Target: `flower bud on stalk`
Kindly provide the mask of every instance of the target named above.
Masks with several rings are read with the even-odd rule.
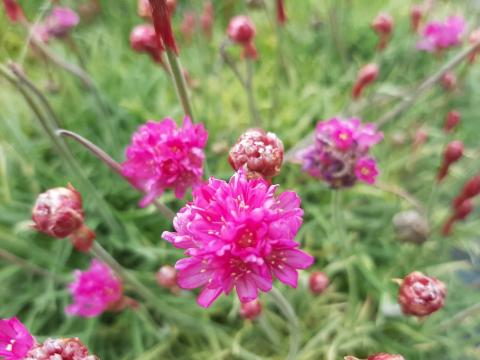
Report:
[[[23,10],[16,0],[3,0],[4,7],[7,15],[12,22],[14,23],[24,21],[26,20]]]
[[[444,131],[448,133],[453,131],[458,124],[460,123],[461,119],[461,114],[456,110],[451,110],[453,111],[449,111],[445,120],[444,127]]]
[[[279,24],[283,26],[286,23],[287,19],[285,8],[284,0],[278,0],[276,1],[277,5],[277,20]]]
[[[442,229],[442,234],[447,237],[451,232],[455,223],[455,222],[463,220],[467,218],[473,210],[473,204],[471,200],[467,199],[460,204],[454,208],[454,212],[451,216],[445,223]]]
[[[253,42],[253,40],[256,34],[256,29],[254,24],[249,17],[240,15],[232,18],[228,26],[227,32],[229,37],[231,41],[240,45],[244,47],[242,55],[245,58],[249,58],[255,60],[258,58],[258,52]]]
[[[357,76],[357,78],[352,90],[352,95],[353,99],[357,99],[362,95],[364,88],[374,82],[377,78],[379,73],[379,66],[373,63],[370,63],[361,68]]]
[[[168,7],[167,0],[149,0],[152,10],[152,17],[158,40],[162,47],[168,49],[172,51],[178,56],[178,50],[172,29],[170,12]]]
[[[180,28],[182,34],[186,41],[189,42],[191,41],[196,27],[196,13],[192,11],[186,11],[183,16],[182,22]]]
[[[160,268],[156,274],[157,283],[162,287],[169,289],[171,289],[175,287],[177,287],[177,272],[175,268],[173,266],[165,265]]]
[[[427,276],[420,272],[415,271],[405,277],[403,280],[399,290],[398,301],[404,314],[421,317],[429,315],[437,311],[443,307],[446,294],[446,289],[444,284],[436,278]]]
[[[429,135],[427,131],[421,128],[415,132],[415,133],[413,141],[413,151],[416,151],[425,144],[428,139],[428,135]]]
[[[85,252],[89,250],[95,238],[95,233],[84,224],[84,217],[81,194],[70,184],[66,187],[53,188],[39,195],[32,212],[32,218],[35,229],[52,237],[59,238],[69,238],[76,249],[80,251]]]
[[[139,16],[145,19],[147,19],[151,20],[152,18],[152,9],[149,0],[138,0],[137,7],[137,11]],[[176,9],[177,4],[176,0],[167,0],[167,6],[170,16],[172,16]]]
[[[259,317],[262,311],[262,306],[259,300],[255,298],[255,300],[249,302],[243,303],[241,303],[240,308],[240,314],[243,318],[251,320],[254,320]]]
[[[470,34],[468,40],[470,45],[480,44],[480,29],[477,29]],[[468,58],[469,63],[471,64],[475,61],[477,57],[480,53],[480,47],[478,47],[477,50],[471,53]]]
[[[410,14],[411,24],[411,28],[413,32],[418,32],[424,13],[423,7],[420,5],[414,5],[411,7]]]
[[[153,61],[163,66],[164,66],[162,58],[162,48],[160,47],[156,37],[155,28],[150,24],[144,24],[140,25],[137,25],[132,31],[130,35],[130,43],[133,50],[140,53],[145,53],[149,54]]]
[[[377,46],[378,50],[383,50],[387,45],[391,36],[394,27],[394,23],[393,19],[389,14],[385,13],[380,13],[373,21],[371,25],[372,29],[376,32],[379,37],[379,42]]]
[[[473,177],[463,186],[461,193],[455,198],[453,204],[454,208],[456,208],[460,207],[465,200],[470,199],[480,194],[480,175],[477,175]]]
[[[441,84],[443,88],[447,91],[454,91],[457,87],[457,78],[455,74],[451,72],[447,72],[442,76],[441,80]]]
[[[371,355],[365,360],[405,360],[403,356],[394,354],[380,353],[372,355]],[[352,356],[348,356],[343,359],[348,360],[361,360],[357,358]]]
[[[444,155],[443,162],[439,170],[437,177],[438,182],[442,181],[448,173],[449,169],[451,165],[459,160],[463,155],[464,147],[463,142],[459,141],[451,141],[447,146],[445,150]]]
[[[309,286],[310,290],[313,294],[318,295],[324,292],[328,286],[329,284],[329,279],[327,275],[323,272],[314,272],[310,275],[309,282]]]

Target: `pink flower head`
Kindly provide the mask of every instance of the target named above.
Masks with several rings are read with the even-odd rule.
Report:
[[[158,122],[150,121],[143,125],[133,134],[131,143],[126,150],[126,160],[122,165],[122,173],[131,183],[134,187],[145,192],[146,196],[142,200],[140,205],[145,206],[149,204],[156,198],[161,195],[165,189],[174,189],[177,198],[182,198],[188,188],[199,183],[203,174],[204,152],[208,134],[202,124],[193,124],[186,116],[182,127],[178,127],[172,119],[168,118]]]
[[[56,37],[63,37],[67,35],[72,29],[78,25],[80,19],[77,13],[71,9],[67,7],[54,7],[51,12],[49,16],[46,18],[45,23],[49,35]]]
[[[162,49],[159,44],[157,40],[155,30],[152,24],[143,24],[135,26],[130,35],[130,42],[132,49],[138,52],[143,52],[149,54],[155,62],[162,64]]]
[[[181,30],[182,34],[186,41],[191,41],[193,35],[195,31],[197,21],[196,17],[196,13],[193,11],[186,11],[183,15],[183,17],[181,25]]]
[[[95,356],[90,354],[86,346],[77,338],[66,338],[64,339],[47,339],[44,343],[37,346],[29,352],[27,356],[24,360],[97,360],[99,359]]]
[[[28,330],[15,316],[9,319],[0,319],[0,358],[7,360],[23,360],[28,352],[35,344],[35,340]]]
[[[304,163],[303,169],[313,176],[325,180],[334,188],[346,187],[351,186],[358,180],[369,182],[373,180],[378,173],[375,161],[368,155],[370,148],[379,142],[383,139],[383,134],[377,130],[374,124],[361,124],[360,120],[355,118],[345,120],[334,118],[327,121],[319,122],[315,132],[315,143],[304,151],[302,155]]]
[[[115,275],[111,269],[106,264],[94,259],[87,271],[76,270],[74,274],[76,279],[69,286],[69,291],[73,297],[74,303],[68,306],[66,309],[67,314],[83,317],[95,317],[112,307],[122,299],[122,283]]]
[[[247,16],[240,15],[235,17],[230,20],[227,31],[229,38],[234,42],[244,47],[243,54],[245,58],[257,59],[258,53],[253,41],[256,34],[256,29],[254,24],[251,19]]]
[[[300,207],[300,199],[295,192],[287,191],[277,196],[275,193],[277,186],[271,186],[263,179],[248,180],[244,171],[240,170],[228,182],[211,177],[208,183],[194,190],[193,201],[181,209],[174,220],[175,232],[164,232],[162,237],[178,248],[186,249],[185,253],[188,257],[178,261],[176,265],[178,272],[178,285],[185,289],[203,288],[198,298],[198,304],[208,308],[222,293],[229,294],[235,287],[241,303],[245,303],[257,299],[258,290],[268,292],[272,286],[273,276],[289,286],[296,287],[298,278],[297,269],[305,269],[313,263],[313,257],[296,248],[300,245],[293,240],[302,223],[303,211]]]
[[[466,25],[464,19],[459,16],[450,16],[444,23],[438,22],[431,22],[426,25],[423,31],[423,39],[417,43],[417,49],[432,52],[438,52],[460,44],[464,33],[466,29]]]
[[[374,159],[369,157],[365,157],[358,160],[358,161],[355,167],[355,174],[359,180],[369,184],[374,184],[376,180],[378,173],[377,163]]]
[[[139,16],[146,19],[151,19],[152,17],[152,9],[149,0],[138,0],[137,7],[137,11]],[[176,8],[176,0],[167,0],[167,7],[171,17],[172,13],[173,14]]]
[[[18,4],[17,0],[3,0],[4,7],[7,15],[12,22],[17,22],[25,20],[25,16],[22,7]]]

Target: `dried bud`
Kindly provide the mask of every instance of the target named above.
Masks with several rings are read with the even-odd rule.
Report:
[[[400,241],[409,242],[413,243],[420,244],[426,241],[429,235],[430,230],[428,222],[425,216],[424,216],[415,210],[409,210],[398,213],[394,216],[393,221],[394,226],[395,230],[397,236]]]
[[[310,275],[309,282],[309,286],[310,290],[313,294],[318,295],[324,292],[328,286],[329,284],[329,279],[327,275],[323,272],[314,272]]]
[[[262,306],[259,300],[255,298],[255,300],[249,302],[243,303],[241,303],[240,310],[240,314],[243,318],[251,320],[254,320],[261,314],[262,310]]]
[[[277,0],[277,20],[280,25],[284,25],[286,23],[287,19],[285,8],[284,0]]]
[[[24,360],[51,360],[55,359],[70,360],[99,360],[95,355],[90,355],[88,350],[84,344],[77,338],[67,338],[65,339],[48,339],[42,344],[35,347],[29,352]]]
[[[469,40],[470,45],[473,45],[480,44],[480,29],[477,29],[470,34],[469,37],[468,42]],[[472,63],[476,60],[477,57],[480,52],[480,47],[477,47],[477,50],[473,51],[469,56],[469,62]]]
[[[165,265],[160,268],[156,274],[157,283],[162,287],[170,289],[177,286],[177,272],[175,268],[171,266],[167,265]]]
[[[237,171],[241,168],[244,168],[249,178],[254,178],[263,177],[267,180],[279,174],[283,160],[283,143],[274,133],[266,132],[262,129],[250,129],[241,135],[234,146],[231,149],[229,153],[229,162],[233,169]]]
[[[453,111],[449,111],[445,120],[444,126],[444,130],[445,132],[449,132],[453,131],[456,126],[460,123],[461,119],[461,114],[456,110],[451,110]]]
[[[404,314],[408,315],[412,315],[420,317],[429,315],[443,307],[446,294],[446,289],[444,284],[436,278],[427,276],[420,272],[416,271],[405,277],[400,287],[398,298],[398,301]]]
[[[256,29],[254,24],[249,17],[245,16],[237,16],[232,18],[228,26],[227,32],[230,39],[234,42],[245,47],[242,55],[246,58],[257,59],[258,53],[253,41],[256,34]]]
[[[439,181],[443,180],[448,173],[449,167],[454,163],[458,161],[463,155],[464,147],[463,142],[459,141],[451,141],[447,146],[445,150],[444,155],[443,162],[440,168],[439,172],[437,176],[437,180]]]
[[[379,69],[378,65],[374,64],[373,62],[362,67],[357,75],[357,78],[352,90],[352,96],[355,100],[360,97],[365,87],[374,82],[377,78],[379,73]]]
[[[46,192],[39,195],[32,212],[32,219],[35,224],[35,229],[50,236],[57,238],[64,238],[70,235],[79,229],[84,223],[84,218],[81,194],[70,184],[66,187],[60,187],[51,189]]]
[[[441,84],[443,88],[447,91],[452,91],[456,89],[457,87],[457,78],[455,74],[451,72],[447,72],[442,76],[441,80]]]
[[[381,50],[385,48],[391,36],[393,30],[394,24],[393,18],[389,14],[385,13],[380,13],[373,21],[371,25],[372,29],[376,32],[379,37],[378,49]]]
[[[419,30],[420,24],[422,20],[424,11],[422,6],[420,5],[413,5],[411,8],[410,12],[411,28],[413,32],[417,32]]]

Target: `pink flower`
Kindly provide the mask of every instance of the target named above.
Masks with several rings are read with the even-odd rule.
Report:
[[[77,338],[68,338],[64,339],[47,339],[44,343],[37,346],[29,352],[27,356],[24,360],[95,360],[99,360],[95,355],[90,355],[88,350],[84,344]]]
[[[318,122],[315,134],[315,143],[304,151],[302,155],[304,171],[317,178],[320,178],[326,181],[334,188],[348,187],[354,185],[357,180],[366,181],[372,181],[378,173],[375,162],[372,165],[373,158],[367,156],[371,147],[380,142],[383,138],[383,134],[377,130],[374,124],[361,124],[360,120],[355,118],[345,120],[334,118],[327,121]],[[362,170],[369,174],[368,177],[362,174]],[[372,161],[365,161],[369,159]]]
[[[417,49],[432,52],[438,52],[460,44],[462,40],[462,36],[467,28],[464,19],[459,16],[450,16],[444,23],[438,22],[431,22],[427,24],[423,31],[423,39],[417,43]]]
[[[7,15],[12,22],[17,22],[25,20],[25,16],[23,10],[16,0],[3,0],[4,7]]]
[[[365,360],[405,360],[403,356],[402,355],[383,353],[379,353],[377,354],[371,355]],[[357,358],[352,356],[348,356],[343,359],[345,360],[360,360]]]
[[[185,289],[203,288],[197,300],[200,306],[209,307],[222,293],[229,294],[235,287],[241,303],[245,303],[257,299],[258,290],[268,292],[272,286],[273,276],[289,286],[296,287],[298,278],[297,269],[305,269],[313,263],[313,257],[297,249],[299,244],[293,240],[302,223],[303,211],[300,207],[300,199],[295,192],[286,191],[276,197],[275,193],[277,186],[270,186],[262,179],[248,180],[244,171],[239,171],[227,182],[211,177],[208,183],[194,190],[193,201],[181,209],[174,220],[175,232],[164,232],[162,237],[177,248],[186,249],[185,254],[189,257],[179,260],[176,265],[179,286]]]
[[[358,160],[358,161],[355,167],[355,174],[359,180],[369,184],[374,184],[378,173],[377,163],[374,159],[369,157],[365,157]]]
[[[149,54],[155,62],[162,64],[162,49],[159,45],[153,25],[149,24],[142,24],[134,27],[130,35],[130,42],[132,49],[138,52],[143,52]]]
[[[227,31],[229,37],[233,42],[243,46],[244,50],[243,51],[242,56],[246,58],[257,59],[258,57],[258,53],[253,41],[256,34],[256,29],[254,24],[251,19],[247,16],[240,15],[235,17],[230,20]]]
[[[133,186],[147,193],[139,205],[146,206],[162,194],[165,189],[174,189],[177,198],[182,198],[188,188],[199,183],[203,174],[204,152],[208,134],[202,124],[193,125],[190,119],[186,116],[182,127],[178,127],[172,119],[168,118],[158,122],[150,121],[143,125],[133,134],[131,143],[126,150],[126,160],[122,165],[122,173],[130,181]]]
[[[76,278],[69,286],[69,291],[73,297],[74,303],[68,306],[66,309],[67,314],[83,317],[95,317],[112,307],[122,299],[122,283],[115,275],[111,269],[105,264],[95,259],[91,263],[90,268],[86,271],[76,270],[74,274]]]
[[[71,9],[67,7],[54,7],[51,12],[49,16],[45,20],[45,25],[49,34],[50,35],[56,37],[63,37],[67,35],[72,29],[78,25],[80,19],[77,13]]]
[[[35,340],[28,330],[16,317],[11,317],[13,318],[0,320],[0,357],[5,360],[22,360],[28,352],[35,344]]]

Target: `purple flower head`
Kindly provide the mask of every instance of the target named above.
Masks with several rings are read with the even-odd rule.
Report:
[[[90,268],[86,271],[75,270],[75,281],[68,285],[69,291],[73,297],[74,303],[68,306],[66,309],[67,314],[82,317],[94,317],[99,315],[110,308],[122,298],[123,294],[121,281],[115,276],[113,271],[105,264],[95,259],[91,263]]]
[[[315,133],[315,143],[309,147],[302,153],[303,169],[311,175],[326,181],[334,188],[353,186],[357,180],[373,184],[378,173],[376,166],[376,162],[372,158],[367,156],[371,147],[380,142],[383,138],[383,134],[379,132],[374,124],[362,124],[360,119],[354,118],[345,120],[337,118],[333,118],[327,121],[318,122]]]
[[[15,316],[9,319],[0,319],[0,358],[7,360],[20,360],[24,359],[26,355],[35,344],[35,340],[28,330]]]
[[[431,52],[438,52],[460,44],[462,40],[462,36],[466,30],[466,24],[463,18],[459,16],[451,16],[444,21],[444,23],[435,21],[428,23],[422,31],[423,38],[417,43],[416,49]]]
[[[241,302],[246,303],[258,298],[258,290],[266,292],[272,288],[273,276],[289,286],[296,287],[298,278],[297,269],[305,269],[313,263],[313,257],[298,249],[299,244],[294,239],[302,223],[303,211],[300,207],[300,199],[295,192],[287,191],[275,196],[276,186],[271,186],[263,179],[248,180],[244,171],[240,170],[228,182],[211,177],[208,183],[194,190],[193,201],[181,209],[174,220],[175,232],[164,232],[162,237],[178,248],[185,249],[186,258],[179,260],[176,265],[178,272],[178,285],[185,289],[203,288],[197,300],[200,306],[208,307],[223,293],[228,294],[235,288]]]
[[[182,198],[189,187],[200,183],[203,172],[203,166],[205,157],[204,150],[208,135],[202,124],[193,124],[187,116],[182,127],[178,127],[172,119],[168,118],[158,122],[150,121],[143,125],[133,134],[131,142],[126,151],[126,160],[122,165],[122,173],[134,187],[147,193],[139,205],[146,206],[163,193],[164,189],[174,189],[177,198]]]
[[[45,20],[45,25],[47,29],[49,35],[56,37],[63,37],[67,35],[72,29],[78,25],[80,19],[77,13],[71,9],[67,7],[54,7],[51,12],[49,16]]]

